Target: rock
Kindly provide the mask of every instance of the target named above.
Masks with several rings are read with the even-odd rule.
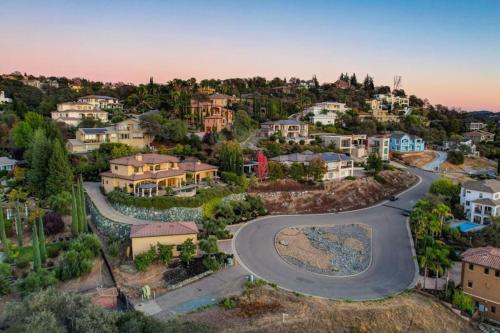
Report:
[[[281,240],[280,239],[279,244],[284,246],[288,246],[288,242],[285,240]]]

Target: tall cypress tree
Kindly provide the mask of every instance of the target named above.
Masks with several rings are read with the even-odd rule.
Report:
[[[86,231],[86,223],[84,214],[85,214],[82,203],[82,191],[80,181],[77,182],[76,192],[77,208],[79,223],[79,232],[82,233]]]
[[[46,184],[47,195],[52,195],[57,194],[63,191],[67,191],[72,185],[73,179],[73,175],[71,167],[67,156],[63,146],[59,140],[55,138],[52,145],[52,154],[48,163],[49,173]]]
[[[3,210],[2,206],[0,204],[0,239],[2,243],[4,252],[5,252],[8,257],[10,253],[9,243],[6,235],[5,226],[5,222]]]
[[[81,207],[83,215],[83,221],[84,231],[86,232],[90,231],[88,229],[87,216],[86,205],[85,194],[83,184],[83,179],[81,175],[81,173],[79,177],[80,191],[80,195]]]
[[[72,202],[71,215],[72,219],[71,224],[71,228],[73,236],[76,237],[79,233],[80,229],[79,224],[78,211],[76,195],[75,190],[75,188],[72,184]]]
[[[35,132],[32,144],[29,153],[30,168],[27,175],[27,178],[32,189],[36,195],[40,198],[44,197],[46,194],[46,183],[49,172],[48,163],[51,156],[51,145],[47,138],[43,129],[39,127]]]
[[[32,228],[32,246],[33,266],[34,270],[37,271],[41,268],[41,260],[39,243],[38,239],[36,223],[33,223]]]
[[[22,247],[23,245],[23,222],[19,212],[19,208],[17,206],[16,208],[16,212],[15,221],[17,238],[17,242],[19,247]]]
[[[45,263],[46,261],[47,254],[46,249],[46,242],[44,233],[44,229],[42,217],[40,215],[38,222],[39,245],[40,253],[40,258],[42,263]]]

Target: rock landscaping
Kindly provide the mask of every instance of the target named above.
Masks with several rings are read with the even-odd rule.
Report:
[[[372,231],[370,227],[364,224],[347,224],[349,225],[301,227],[296,227],[286,228],[280,231],[276,236],[275,245],[280,256],[287,262],[307,270],[318,273],[335,276],[346,276],[356,274],[362,272],[369,266],[371,259],[371,253]]]

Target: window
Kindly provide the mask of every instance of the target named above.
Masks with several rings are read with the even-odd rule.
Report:
[[[467,283],[468,288],[473,288],[473,282],[469,280]]]
[[[479,195],[479,198],[483,198],[483,194],[481,192]]]
[[[469,270],[473,270],[474,269],[474,265],[470,263],[469,264]]]
[[[491,312],[492,313],[496,313],[496,306],[491,306],[491,310],[490,308]]]
[[[466,203],[466,206],[468,206],[470,205],[470,201],[466,201],[465,205]]]
[[[134,167],[134,171],[135,173],[139,172],[139,167]]]
[[[484,268],[484,274],[487,274],[488,276],[489,272],[489,268]]]
[[[495,277],[500,277],[500,270],[496,270],[495,273]]]
[[[114,168],[116,170],[118,170],[118,166],[115,165]]]

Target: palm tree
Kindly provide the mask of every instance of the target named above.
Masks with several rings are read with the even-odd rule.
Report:
[[[426,280],[428,273],[428,269],[429,265],[433,258],[432,248],[430,247],[426,247],[424,253],[418,257],[418,260],[420,265],[424,270],[424,283],[423,288],[426,289]]]
[[[453,217],[452,213],[451,215],[451,210],[449,206],[443,203],[439,203],[432,211],[432,213],[436,214],[438,217],[440,222],[439,235],[440,237],[442,233],[442,229],[444,221],[449,217]]]

